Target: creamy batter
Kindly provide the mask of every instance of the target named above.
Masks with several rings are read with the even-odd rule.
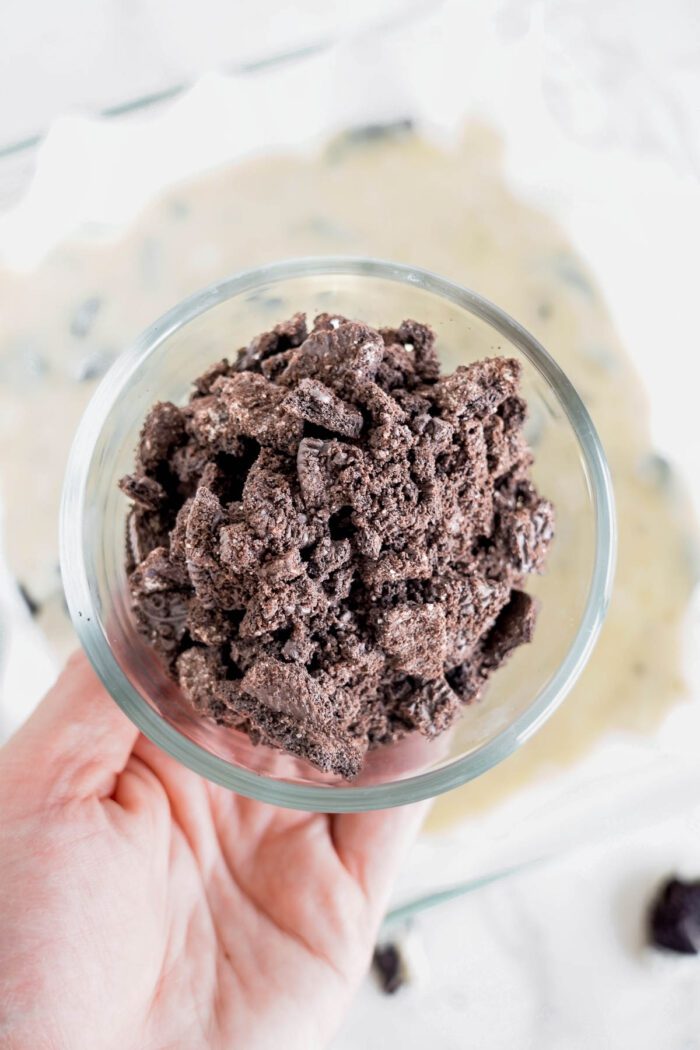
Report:
[[[600,295],[589,273],[552,220],[514,198],[502,181],[498,140],[485,128],[469,126],[458,149],[442,153],[402,126],[381,136],[353,133],[334,141],[319,155],[266,157],[205,176],[169,191],[138,219],[127,238],[109,243],[90,231],[58,249],[30,275],[0,273],[0,441],[3,449],[2,476],[9,564],[37,608],[37,617],[58,655],[75,645],[62,602],[58,577],[56,523],[65,462],[76,423],[99,378],[116,354],[146,325],[188,293],[231,272],[283,257],[339,253],[385,257],[429,268],[474,288],[512,314],[549,348],[582,394],[602,437],[614,475],[619,521],[619,563],[613,603],[597,649],[572,695],[534,739],[498,768],[436,802],[432,820],[435,827],[493,802],[529,780],[582,755],[603,733],[616,729],[649,732],[684,691],[680,675],[680,628],[693,584],[692,525],[688,504],[668,466],[650,450],[645,396],[632,367],[620,347]]]

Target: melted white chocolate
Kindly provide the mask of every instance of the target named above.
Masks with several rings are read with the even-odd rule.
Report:
[[[347,253],[395,259],[432,269],[476,289],[517,318],[551,350],[587,402],[605,445],[614,477],[619,521],[619,564],[612,606],[597,648],[573,694],[539,734],[500,767],[436,802],[431,823],[436,827],[492,802],[549,769],[573,761],[610,729],[649,732],[682,693],[679,666],[681,624],[692,586],[689,508],[665,464],[650,453],[646,399],[630,362],[622,352],[596,285],[553,221],[511,195],[500,176],[499,145],[490,131],[469,126],[458,149],[444,153],[406,132],[364,142],[358,135],[341,137],[314,158],[267,157],[202,177],[168,192],[140,217],[127,237],[113,244],[89,237],[64,244],[30,275],[0,273],[0,442],[3,449],[2,477],[9,561],[19,580],[40,604],[39,621],[58,653],[75,644],[58,592],[56,522],[65,461],[75,425],[95,385],[84,372],[100,372],[112,356],[158,315],[186,295],[225,274],[279,258],[313,254]]]

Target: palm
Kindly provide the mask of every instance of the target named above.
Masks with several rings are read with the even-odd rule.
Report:
[[[5,950],[26,968],[21,985],[44,989],[44,1000],[52,1004],[53,1047],[220,1048],[323,1047],[364,971],[393,871],[416,818],[400,812],[331,817],[282,810],[241,799],[196,777],[124,726],[132,737],[125,764],[123,756],[114,774],[88,766],[84,784],[75,778],[70,792],[44,806],[27,790],[25,762],[0,762],[0,789],[12,800],[5,844],[0,843],[0,881],[9,888],[0,907],[0,974]],[[38,919],[30,930],[16,920],[15,893]],[[28,872],[22,870],[28,844],[34,853]],[[105,718],[122,719],[118,711],[104,707]]]

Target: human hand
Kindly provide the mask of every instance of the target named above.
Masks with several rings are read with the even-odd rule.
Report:
[[[279,809],[237,796],[198,777],[142,738],[107,694],[82,655],[75,656],[33,716],[0,753],[0,1047],[4,1050],[219,1050],[313,1050],[328,1043],[366,969],[392,880],[425,812],[421,806],[381,812],[332,816]]]

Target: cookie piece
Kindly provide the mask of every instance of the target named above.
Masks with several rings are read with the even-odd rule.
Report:
[[[129,500],[127,564],[132,607],[137,625],[198,715],[245,732],[254,743],[281,748],[326,772],[349,778],[358,774],[368,749],[388,745],[415,731],[429,739],[448,730],[465,706],[479,699],[490,676],[516,648],[532,639],[537,609],[522,587],[529,573],[542,571],[554,531],[554,512],[529,479],[532,457],[522,432],[527,408],[519,393],[520,365],[514,360],[493,357],[441,376],[435,335],[428,326],[412,319],[380,330],[331,312],[316,316],[310,332],[300,312],[251,340],[231,366],[226,358],[212,364],[194,381],[190,401],[182,407],[159,401],[148,415],[141,433],[134,472],[120,482]]]

